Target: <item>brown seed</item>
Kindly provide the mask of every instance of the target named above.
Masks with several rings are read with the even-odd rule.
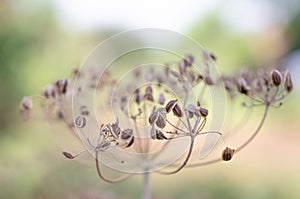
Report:
[[[121,137],[120,135],[121,139],[126,140],[127,140],[133,136],[133,130],[131,129],[125,129],[125,130],[121,132]]]
[[[217,59],[217,57],[212,53],[209,54],[212,60],[216,61]]]
[[[130,145],[131,147],[134,142],[134,137],[133,135],[126,146],[126,148],[130,147]]]
[[[80,107],[80,112],[81,114],[86,116],[89,115],[89,111],[87,107],[87,106],[84,105]]]
[[[182,117],[183,115],[180,107],[177,103],[174,108],[172,110],[174,114],[178,117]]]
[[[168,113],[174,108],[177,103],[178,100],[176,99],[174,100],[172,100],[167,103],[166,108],[166,112]]]
[[[152,93],[146,93],[144,96],[146,100],[154,102],[152,101],[154,101],[154,97],[153,97]]]
[[[163,105],[165,103],[166,99],[162,93],[159,95],[158,101],[160,105]]]
[[[72,153],[65,152],[61,153],[67,158],[69,159],[73,159],[76,157],[71,154]]]
[[[158,111],[153,111],[150,115],[148,119],[150,125],[153,125],[156,121],[158,117]]]
[[[275,85],[277,87],[281,84],[282,80],[282,76],[280,72],[277,70],[272,70],[271,73],[271,80],[274,86]]]
[[[67,89],[68,81],[67,79],[61,79],[57,81],[56,81],[55,85],[57,86],[58,93],[61,94],[66,94]]]
[[[194,61],[194,57],[193,56],[188,54],[188,55],[185,56],[184,61],[186,66],[192,66],[192,65]]]
[[[136,93],[135,97],[135,101],[138,105],[141,101],[142,99],[142,97],[140,93]]]
[[[48,99],[52,97],[53,98],[55,98],[57,91],[56,93],[57,89],[54,85],[49,85],[51,86],[46,87],[44,91],[43,90],[43,95]]]
[[[181,75],[185,74],[187,66],[185,61],[183,60],[178,63],[178,68]]]
[[[148,93],[152,94],[153,92],[153,90],[151,86],[147,86],[145,91],[146,95]]]
[[[245,80],[246,79],[240,78],[237,83],[237,87],[239,92],[243,94],[248,95],[250,90],[250,88],[247,84]]]
[[[161,140],[168,139],[160,130],[156,130],[156,139]]]
[[[159,114],[156,122],[157,127],[162,128],[164,128],[166,125],[166,121],[164,117],[160,115]]]
[[[154,125],[151,127],[150,133],[150,137],[153,139],[156,139],[156,129]]]
[[[210,76],[206,76],[204,80],[207,85],[213,85],[214,84],[211,77]]]
[[[199,111],[201,115],[201,116],[206,117],[208,114],[208,110],[202,107],[201,106]]]
[[[286,70],[285,75],[285,89],[289,92],[291,92],[293,89],[293,84],[291,78],[291,76],[288,70]]]
[[[235,150],[228,147],[227,147],[223,150],[222,155],[222,159],[223,161],[227,161],[231,160],[235,151]]]

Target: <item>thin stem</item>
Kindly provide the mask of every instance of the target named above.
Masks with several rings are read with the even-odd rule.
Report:
[[[96,155],[95,159],[96,167],[98,175],[102,180],[108,183],[113,183],[120,182],[125,180],[131,176],[130,174],[125,175],[115,179],[109,179],[103,176],[102,172],[101,172],[98,158],[99,154],[98,153],[100,152],[96,151],[95,152],[95,157]]]
[[[157,172],[161,174],[174,174],[178,172],[185,167],[189,160],[191,156],[193,150],[194,144],[194,137],[191,136],[191,141],[188,153],[183,163],[176,169],[175,170],[170,172],[158,171]]]
[[[179,131],[184,132],[182,133],[187,133],[187,132],[174,125],[168,120],[166,118],[166,122],[172,126],[174,128]]]
[[[262,127],[267,115],[269,109],[269,105],[266,105],[266,108],[262,119],[258,127],[252,136],[244,143],[235,150],[235,152],[237,152],[244,148],[245,147],[254,139]]]
[[[143,175],[143,199],[151,199],[151,188],[150,177],[151,173],[147,171],[145,171]]]

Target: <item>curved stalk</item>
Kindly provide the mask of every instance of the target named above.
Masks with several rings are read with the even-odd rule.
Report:
[[[178,168],[173,171],[167,172],[161,171],[157,171],[158,173],[163,174],[174,174],[178,172],[186,166],[191,156],[193,150],[194,144],[194,137],[191,137],[191,142],[188,153],[183,163]]]
[[[127,174],[118,178],[114,179],[110,179],[103,176],[102,171],[101,173],[98,157],[98,153],[100,152],[96,151],[95,152],[95,157],[96,155],[95,159],[97,172],[99,177],[104,181],[108,183],[114,183],[123,181],[127,179],[132,175],[128,174]]]

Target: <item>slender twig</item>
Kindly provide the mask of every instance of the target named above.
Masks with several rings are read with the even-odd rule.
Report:
[[[104,181],[110,183],[114,183],[123,181],[127,179],[131,176],[131,174],[127,174],[118,178],[114,179],[110,179],[103,176],[101,171],[100,169],[99,160],[98,158],[99,154],[97,153],[99,153],[96,149],[95,154],[95,160],[97,172],[99,177]]]
[[[173,171],[168,172],[162,171],[156,171],[161,174],[166,174],[166,175],[170,174],[174,174],[178,172],[186,166],[191,156],[193,150],[194,144],[194,137],[191,136],[191,141],[188,153],[184,161],[178,168]]]
[[[150,177],[151,173],[147,171],[146,170],[143,174],[143,199],[151,199],[151,188]]]

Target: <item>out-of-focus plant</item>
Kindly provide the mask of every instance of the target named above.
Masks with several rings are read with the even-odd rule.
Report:
[[[90,154],[94,160],[98,176],[103,180],[110,183],[122,181],[135,174],[142,174],[144,178],[144,198],[151,198],[150,184],[149,179],[151,173],[155,172],[166,175],[177,173],[184,168],[195,167],[231,160],[234,155],[248,145],[260,131],[271,107],[279,107],[284,99],[294,89],[289,71],[278,69],[252,71],[244,69],[237,74],[215,77],[211,69],[211,65],[216,59],[215,55],[204,50],[201,56],[186,55],[183,59],[157,66],[144,67],[143,65],[134,67],[131,78],[124,81],[115,78],[116,71],[105,70],[100,78],[96,76],[97,66],[90,71],[75,70],[70,78],[60,79],[45,88],[41,95],[30,97],[24,97],[20,105],[22,116],[25,121],[34,115],[33,105],[40,105],[45,119],[53,125],[62,124],[73,137],[80,142],[84,149],[77,153],[64,150],[63,155],[69,159],[74,159],[83,154]],[[256,128],[249,137],[236,146],[227,146],[224,132],[212,129],[206,130],[206,126],[210,117],[209,105],[205,97],[211,87],[225,87],[229,99],[242,98],[244,101],[243,106],[249,109],[254,109],[259,106],[265,108]],[[203,149],[204,143],[199,142],[204,136],[208,137],[212,135],[221,139],[222,150],[218,151],[220,157],[207,158],[210,151],[214,149],[214,144],[207,149]],[[116,178],[107,177],[103,172],[103,165],[120,172],[121,176]],[[92,90],[99,97],[91,107],[89,99],[85,99],[85,94]],[[195,59],[200,59],[204,66],[202,72],[194,68]],[[199,95],[195,98],[191,97],[192,90],[198,90]],[[96,117],[102,117],[101,122],[97,121]],[[200,157],[196,155],[200,147]],[[138,82],[145,82],[141,85],[137,85]],[[113,114],[111,109],[116,110]],[[37,102],[33,104],[32,99]]]

